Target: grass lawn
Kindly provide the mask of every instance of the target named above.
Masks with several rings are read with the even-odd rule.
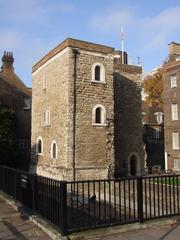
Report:
[[[169,185],[173,185],[174,184],[176,186],[180,186],[180,178],[175,176],[173,177],[175,178],[171,177],[161,178],[155,179],[155,182],[161,184],[161,183]]]

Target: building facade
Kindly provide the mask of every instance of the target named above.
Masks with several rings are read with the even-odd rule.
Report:
[[[163,88],[164,94],[163,92],[164,104],[164,121],[165,141],[165,164],[166,170],[180,171],[180,146],[179,142],[180,130],[180,77],[180,44],[173,42],[169,44],[169,55],[168,60],[163,66]]]
[[[142,110],[143,110],[142,114],[143,132],[143,139],[145,146],[144,145],[145,151],[145,166],[146,170],[150,173],[154,173],[159,171],[164,170],[165,166],[164,151],[164,118],[163,109],[159,107],[151,106],[150,106],[145,102],[143,100],[143,105]]]
[[[123,175],[130,175],[141,174],[143,170],[142,125],[141,122],[141,91],[139,86],[141,71],[141,67],[127,65],[127,54],[123,52],[125,61],[122,65],[122,53],[114,50],[114,48],[73,39],[69,38],[52,50],[33,66],[32,124],[32,150],[31,171],[46,176],[52,177],[56,179],[67,179],[71,180],[84,179],[98,179],[116,177]]]
[[[26,86],[16,74],[14,71],[13,63],[14,61],[13,54],[10,52],[4,52],[2,59],[2,65],[0,73],[0,104],[7,107],[11,109],[15,112],[16,120],[16,127],[15,134],[20,155],[19,165],[15,163],[14,166],[20,168],[27,170],[30,162],[31,144],[30,145],[31,139],[31,89],[27,88]]]

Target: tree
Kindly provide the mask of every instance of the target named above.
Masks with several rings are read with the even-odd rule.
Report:
[[[162,70],[160,69],[158,69],[157,72],[152,75],[148,75],[144,80],[144,90],[147,95],[145,102],[150,106],[164,107],[163,106],[163,85],[162,74]]]
[[[16,119],[15,112],[11,109],[4,105],[0,105],[0,164],[9,166],[14,167],[15,167],[19,159],[19,157],[17,143],[15,131],[16,127]]]

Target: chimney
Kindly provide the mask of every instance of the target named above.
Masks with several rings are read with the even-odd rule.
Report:
[[[2,71],[6,69],[9,70],[14,70],[13,65],[14,60],[13,55],[13,53],[12,52],[4,51],[4,54],[2,58],[3,65],[2,66]]]
[[[176,58],[180,56],[180,44],[175,42],[171,42],[169,45],[169,60],[170,62],[175,61],[176,61]]]

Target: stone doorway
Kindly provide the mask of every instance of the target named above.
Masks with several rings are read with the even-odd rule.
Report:
[[[132,176],[136,176],[137,174],[137,159],[135,155],[132,155],[130,159],[130,175]]]

